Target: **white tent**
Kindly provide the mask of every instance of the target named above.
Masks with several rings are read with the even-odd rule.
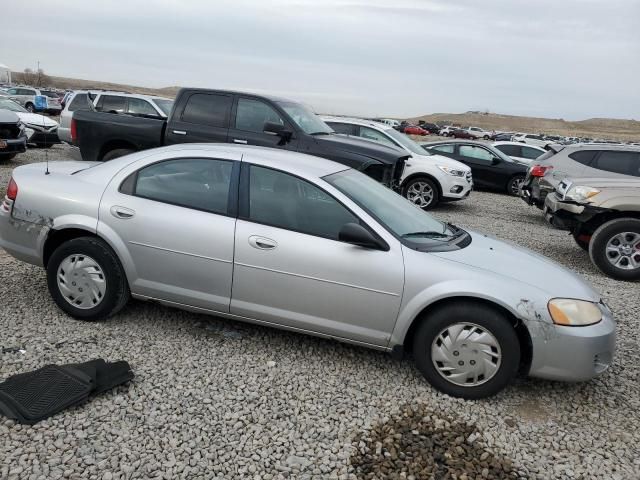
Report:
[[[11,83],[11,71],[9,67],[5,65],[0,63],[0,83]]]

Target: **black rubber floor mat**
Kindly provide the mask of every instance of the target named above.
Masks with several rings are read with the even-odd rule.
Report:
[[[108,363],[101,359],[80,364],[58,365],[48,365],[35,371],[12,376],[0,385],[0,413],[23,424],[34,424],[67,408],[83,403],[93,394],[97,394],[133,379],[133,374],[127,362]]]

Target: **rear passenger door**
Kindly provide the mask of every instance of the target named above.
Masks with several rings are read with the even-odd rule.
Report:
[[[165,144],[173,144],[194,142],[211,143],[227,143],[233,95],[220,93],[187,92],[187,99],[179,105],[168,123],[165,138]]]
[[[293,132],[293,128],[273,106],[262,100],[248,97],[238,96],[232,117],[233,118],[229,132],[229,143],[248,145],[252,145],[275,148],[282,148],[292,150],[297,150],[298,141],[292,137],[290,141],[284,142],[280,136],[275,135],[263,132],[266,121],[281,125],[286,129]]]

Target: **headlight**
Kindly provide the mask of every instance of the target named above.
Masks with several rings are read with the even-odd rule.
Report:
[[[600,322],[602,318],[602,312],[596,303],[581,300],[556,298],[549,301],[548,306],[549,312],[555,324],[569,326],[582,326],[591,325]]]
[[[569,191],[565,194],[565,198],[581,203],[585,202],[592,197],[601,192],[598,189],[586,186],[574,186],[569,189]]]
[[[453,169],[449,167],[438,165],[437,166],[438,168],[445,173],[446,173],[453,176],[464,177],[466,172],[461,170]]]

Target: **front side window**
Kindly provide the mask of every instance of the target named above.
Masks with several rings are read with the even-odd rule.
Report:
[[[389,146],[398,148],[399,147],[384,134],[374,129],[367,127],[361,126],[359,136],[365,139],[377,142]]]
[[[226,214],[228,210],[228,202],[233,162],[224,160],[204,159],[178,159],[161,162],[147,166],[138,172],[133,191],[133,195],[156,201],[214,213]]]
[[[96,107],[97,110],[105,112],[114,113],[122,113],[125,111],[126,103],[126,97],[121,96],[109,95],[104,95],[100,97],[100,98]]]
[[[359,223],[359,219],[335,199],[316,186],[306,181],[282,172],[254,165],[250,166],[249,184],[249,220],[255,222],[326,238],[336,240],[341,229],[346,223]]]
[[[591,166],[597,169],[620,174],[640,177],[640,154],[636,152],[614,151],[602,151],[598,157],[596,157]]]
[[[534,148],[523,146],[522,147],[522,155],[524,158],[531,159],[536,159],[541,156],[541,155],[546,152],[543,152]]]
[[[262,101],[244,98],[239,98],[237,106],[235,128],[239,130],[259,133],[263,133],[265,122],[271,122],[284,126],[284,122],[280,115],[270,106]]]
[[[486,149],[476,146],[470,145],[461,145],[459,148],[459,154],[464,157],[477,160],[489,162],[493,161],[494,155]]]
[[[158,114],[154,107],[147,101],[143,99],[131,97],[128,100],[128,105],[127,112],[131,114],[144,115],[154,116],[158,116]]]
[[[212,126],[217,127],[228,127],[228,120],[232,102],[232,96],[213,94],[196,93],[190,96],[185,106],[181,117],[182,121],[195,124]]]

